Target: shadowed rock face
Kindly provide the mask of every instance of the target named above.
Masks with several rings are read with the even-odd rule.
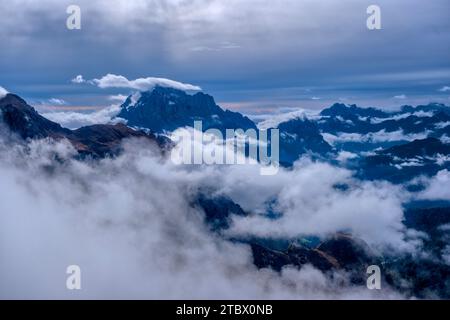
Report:
[[[146,133],[142,131],[137,131],[130,128],[123,124],[117,124],[115,125],[95,125],[81,128],[72,132],[72,135],[69,139],[79,152],[83,154],[91,155],[95,157],[101,157],[118,154],[121,150],[121,144],[124,139],[133,138],[141,138],[157,145],[162,148],[164,148],[170,145],[170,139],[161,136],[157,136],[151,133]]]
[[[290,265],[300,267],[306,264],[310,264],[322,271],[341,270],[356,274],[351,280],[356,283],[363,281],[367,267],[373,263],[378,259],[375,254],[371,253],[368,246],[364,242],[349,235],[339,233],[324,241],[315,248],[309,248],[296,244],[290,245],[288,249],[283,251],[273,250],[259,244],[252,243],[251,246],[255,265],[259,268],[271,268],[279,272],[284,267]]]
[[[33,139],[52,138],[57,140],[68,139],[81,156],[91,156],[95,158],[108,156],[117,154],[121,149],[120,147],[123,140],[129,138],[141,138],[157,144],[158,146],[162,147],[169,144],[169,140],[162,137],[158,137],[153,134],[134,130],[122,124],[110,125],[95,125],[81,128],[73,131],[62,127],[58,124],[51,121],[39,115],[35,109],[27,104],[23,99],[13,94],[7,94],[4,98],[0,100],[0,118],[12,132],[18,135],[23,139]]]
[[[200,207],[204,211],[205,217],[205,222],[210,226],[212,230],[217,231],[229,228],[232,216],[232,215],[241,216],[246,216],[247,214],[239,205],[234,202],[229,198],[224,196],[220,196],[212,197],[205,194],[199,194],[192,205]]]
[[[367,277],[366,273],[368,266],[376,264],[376,265],[380,265],[380,259],[369,247],[364,241],[346,234],[339,233],[326,240],[316,248],[318,251],[323,253],[328,256],[332,257],[337,263],[338,269],[343,270],[349,274],[352,283],[359,284],[365,284]]]
[[[403,145],[395,146],[381,152],[381,154],[390,155],[396,157],[405,159],[412,158],[420,156],[424,157],[427,156],[433,156],[437,154],[446,155],[450,155],[450,145],[442,143],[439,139],[433,138],[426,138],[428,139],[417,140]]]
[[[258,244],[252,243],[251,247],[253,255],[254,263],[258,268],[270,268],[276,271],[281,271],[282,268],[289,265],[301,267],[307,264],[310,264],[323,271],[328,271],[339,267],[336,259],[318,250],[306,248],[301,246],[293,245],[286,251],[279,251],[267,248]]]
[[[8,94],[2,99],[0,99],[0,115],[6,125],[14,132],[24,139],[31,138],[47,138],[45,137],[62,138],[71,134],[71,130],[63,128],[58,124],[51,121],[39,115],[37,111],[26,103],[25,101],[16,95],[12,94]]]

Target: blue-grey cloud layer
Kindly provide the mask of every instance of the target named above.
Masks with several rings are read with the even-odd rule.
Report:
[[[260,109],[282,106],[320,106],[336,100],[384,105],[394,105],[408,102],[449,101],[449,93],[438,90],[450,84],[450,21],[447,16],[450,6],[449,0],[420,1],[416,0],[380,1],[352,0],[341,1],[285,0],[276,1],[260,0],[205,0],[93,1],[81,0],[76,2],[82,9],[82,30],[70,31],[65,28],[66,7],[74,1],[39,1],[11,0],[0,10],[0,86],[35,100],[57,98],[62,99],[73,105],[106,104],[104,97],[113,93],[128,93],[123,91],[103,91],[93,86],[72,84],[69,80],[80,73],[87,79],[98,78],[109,73],[119,74],[131,79],[143,77],[163,77],[197,85],[216,96],[218,100],[256,112]],[[382,8],[382,31],[369,31],[366,27],[366,8],[374,2]]]

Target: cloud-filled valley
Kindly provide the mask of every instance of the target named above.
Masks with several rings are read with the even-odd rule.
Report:
[[[212,185],[225,176],[242,179],[242,172],[219,173],[214,170],[187,171],[177,168],[155,156],[151,149],[145,150],[139,142],[128,142],[125,153],[116,159],[105,159],[98,163],[85,163],[67,158],[75,152],[68,144],[41,141],[17,147],[11,149],[2,142],[2,147],[11,151],[1,153],[1,228],[2,240],[0,276],[3,288],[10,288],[0,292],[2,298],[72,298],[63,285],[64,267],[74,262],[81,266],[86,285],[77,297],[90,298],[284,298],[356,297],[362,294],[369,299],[372,295],[365,289],[334,285],[319,271],[311,267],[306,267],[300,271],[287,267],[281,275],[269,270],[258,270],[252,265],[250,247],[231,243],[208,231],[203,222],[202,213],[190,206],[190,199],[200,187]],[[387,234],[397,233],[385,225]],[[259,184],[241,186],[248,190]],[[56,154],[64,163],[55,160]],[[331,224],[325,231],[334,230]],[[394,205],[387,199],[386,206]],[[298,184],[308,183],[299,179]]]
[[[367,179],[358,175],[355,167],[339,165],[333,160],[336,154],[327,150],[320,159],[307,152],[309,144],[299,145],[303,134],[315,141],[320,135],[320,120],[337,119],[337,128],[346,121],[338,116],[323,115],[310,118],[302,112],[273,121],[286,134],[287,145],[305,148],[291,165],[281,168],[275,176],[261,176],[258,165],[210,166],[175,165],[167,154],[174,146],[148,142],[158,137],[125,130],[124,125],[99,125],[73,130],[64,129],[40,117],[18,97],[9,94],[0,102],[3,117],[0,164],[1,259],[0,276],[2,284],[1,298],[253,298],[285,299],[324,298],[354,299],[447,297],[449,285],[443,282],[433,292],[418,284],[424,277],[448,272],[448,246],[440,246],[446,234],[446,207],[409,205],[417,201],[449,201],[447,160],[440,160],[435,174],[419,171],[406,183],[388,182],[390,176]],[[127,99],[124,105],[99,113],[89,114],[76,125],[113,122],[117,110],[126,109],[129,113],[140,108],[159,108],[160,95],[166,98],[163,108],[179,108],[176,114],[208,120],[211,115],[203,111],[221,112],[210,97],[201,93],[195,95],[196,102],[205,106],[206,110],[192,110],[187,107],[193,97],[177,90],[160,87]],[[370,261],[382,263],[386,274],[382,291],[369,291],[361,280],[366,277],[364,266]],[[71,264],[81,265],[85,285],[79,293],[72,294],[64,287],[65,267]],[[422,210],[444,211],[442,223],[427,229],[416,222],[424,218]],[[330,244],[338,247],[350,242],[358,262],[346,261]],[[403,141],[385,153],[408,159],[413,151]],[[349,115],[372,112],[379,116],[381,112],[346,106],[335,106],[322,113],[353,111]],[[433,140],[433,149],[424,151],[436,155],[448,149],[440,140]],[[73,115],[61,112],[52,118],[66,124],[73,120]],[[249,119],[227,112],[220,115],[225,122],[230,117],[245,124]],[[397,116],[395,121],[389,113],[387,123],[403,121],[411,116]],[[404,274],[404,267],[417,268],[417,273],[411,276]],[[295,250],[306,256],[306,263],[296,259]],[[118,149],[116,141],[113,133],[124,135]],[[421,270],[421,264],[432,264],[430,271]],[[421,185],[420,191],[411,190],[409,185]],[[103,156],[105,147],[115,150]],[[364,158],[364,152],[354,151],[356,156]],[[222,148],[209,143],[208,148]],[[176,116],[167,121],[180,121]],[[443,111],[443,106],[431,106]],[[369,118],[363,122],[372,125]],[[273,260],[264,260],[268,254]]]

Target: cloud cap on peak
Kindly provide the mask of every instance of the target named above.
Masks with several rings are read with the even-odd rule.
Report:
[[[168,79],[164,78],[146,77],[148,78],[138,78],[131,81],[122,75],[108,74],[99,79],[93,79],[92,83],[103,89],[108,88],[128,88],[137,90],[141,91],[145,91],[150,90],[157,86],[168,87],[185,91],[201,91],[201,87]]]
[[[0,86],[0,99],[6,96],[9,92],[4,88]]]

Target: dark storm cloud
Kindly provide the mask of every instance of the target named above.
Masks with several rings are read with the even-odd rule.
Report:
[[[66,7],[73,2],[48,0],[37,2],[14,0],[3,6],[0,12],[0,70],[0,84],[8,90],[22,94],[32,99],[61,98],[74,105],[105,105],[107,96],[113,93],[129,93],[120,90],[106,91],[87,85],[75,86],[69,80],[80,73],[87,79],[99,78],[109,73],[122,75],[130,79],[145,77],[161,77],[199,85],[226,105],[239,106],[250,112],[269,107],[297,106],[318,107],[339,100],[386,106],[410,103],[436,101],[449,101],[448,93],[438,90],[450,84],[450,23],[446,16],[450,8],[450,4],[447,0],[423,1],[360,1],[354,0],[340,1],[284,0],[278,1],[256,0],[245,1],[195,0],[103,1],[77,1],[82,11],[82,30],[70,31],[65,28]],[[382,30],[370,31],[366,28],[367,6],[376,3],[382,9]],[[404,96],[399,102],[395,97]]]

